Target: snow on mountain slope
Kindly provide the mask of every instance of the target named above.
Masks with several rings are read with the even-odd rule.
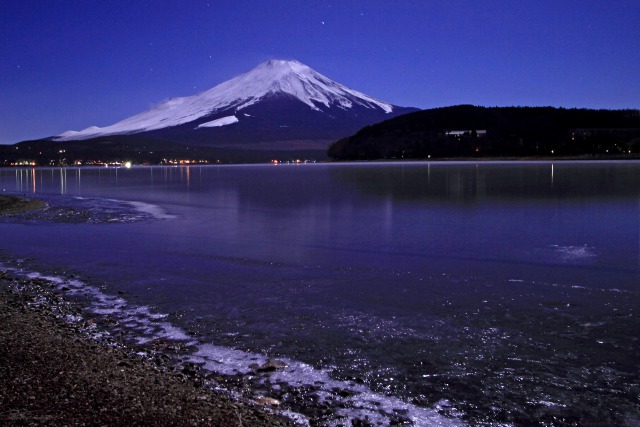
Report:
[[[262,64],[250,71],[220,84],[209,90],[193,96],[170,99],[149,110],[123,120],[110,126],[101,128],[93,126],[81,131],[66,131],[54,139],[59,140],[70,140],[85,139],[106,135],[135,133],[161,129],[185,124],[227,109],[233,109],[235,113],[272,95],[286,94],[296,98],[314,110],[320,111],[334,107],[347,110],[357,106],[369,109],[378,109],[390,114],[393,110],[392,105],[377,100],[340,84],[326,77],[307,66],[295,60],[272,60]],[[197,127],[214,127],[239,122],[237,116],[228,116],[221,121],[215,120],[202,124]],[[235,121],[230,121],[229,117],[235,117]]]
[[[239,121],[235,115],[231,115],[233,116],[227,116],[198,125],[197,128],[210,127],[219,127],[231,124],[236,123]]]

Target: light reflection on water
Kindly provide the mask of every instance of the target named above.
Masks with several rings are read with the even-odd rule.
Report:
[[[57,195],[137,201],[161,207],[177,218],[116,226],[79,224],[38,227],[3,223],[2,249],[18,256],[29,256],[51,266],[64,266],[101,283],[111,292],[124,291],[131,303],[153,307],[181,327],[214,344],[298,360],[320,368],[330,368],[338,381],[360,381],[376,392],[396,395],[417,405],[434,406],[444,399],[453,403],[473,421],[522,423],[531,417],[539,422],[562,416],[565,420],[594,421],[603,410],[611,423],[637,415],[637,407],[624,390],[640,390],[636,360],[640,277],[640,166],[636,163],[540,163],[406,163],[402,164],[235,166],[0,170],[0,186],[10,192],[52,197]]]

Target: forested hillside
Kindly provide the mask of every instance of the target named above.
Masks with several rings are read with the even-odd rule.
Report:
[[[328,153],[334,160],[414,159],[452,157],[530,157],[599,155],[606,156],[632,156],[640,152],[640,110],[608,110],[568,109],[548,107],[481,107],[462,105],[420,111],[395,118],[362,129],[352,136],[339,140],[330,146]]]

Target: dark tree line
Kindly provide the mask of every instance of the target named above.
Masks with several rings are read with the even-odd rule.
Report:
[[[626,155],[640,152],[640,110],[606,110],[568,109],[548,107],[480,107],[463,105],[421,111],[408,114],[362,129],[354,135],[335,142],[328,150],[329,157],[338,160],[360,160],[414,158],[463,157],[524,157],[558,155],[570,156],[593,155]]]

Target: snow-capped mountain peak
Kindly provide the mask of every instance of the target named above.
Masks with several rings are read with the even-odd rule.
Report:
[[[216,96],[222,93],[232,94],[232,98],[247,101],[239,105],[238,110],[255,101],[267,95],[281,93],[292,95],[314,109],[319,109],[316,104],[321,104],[327,107],[335,103],[349,109],[354,103],[369,108],[380,108],[386,112],[392,112],[392,105],[374,99],[340,84],[315,71],[306,65],[294,60],[271,60],[260,65],[251,71],[219,85],[203,94]]]
[[[394,107],[338,83],[317,72],[306,65],[294,60],[270,60],[245,73],[220,84],[202,93],[186,97],[172,98],[151,109],[106,127],[92,126],[81,131],[67,131],[58,136],[55,140],[69,140],[86,139],[105,135],[126,134],[150,131],[181,125],[230,109],[230,113],[225,120],[214,120],[193,128],[232,125],[240,120],[235,113],[272,96],[287,95],[301,101],[312,109],[318,111],[335,107],[348,110],[356,106],[363,108],[377,110],[387,114],[392,112]]]

